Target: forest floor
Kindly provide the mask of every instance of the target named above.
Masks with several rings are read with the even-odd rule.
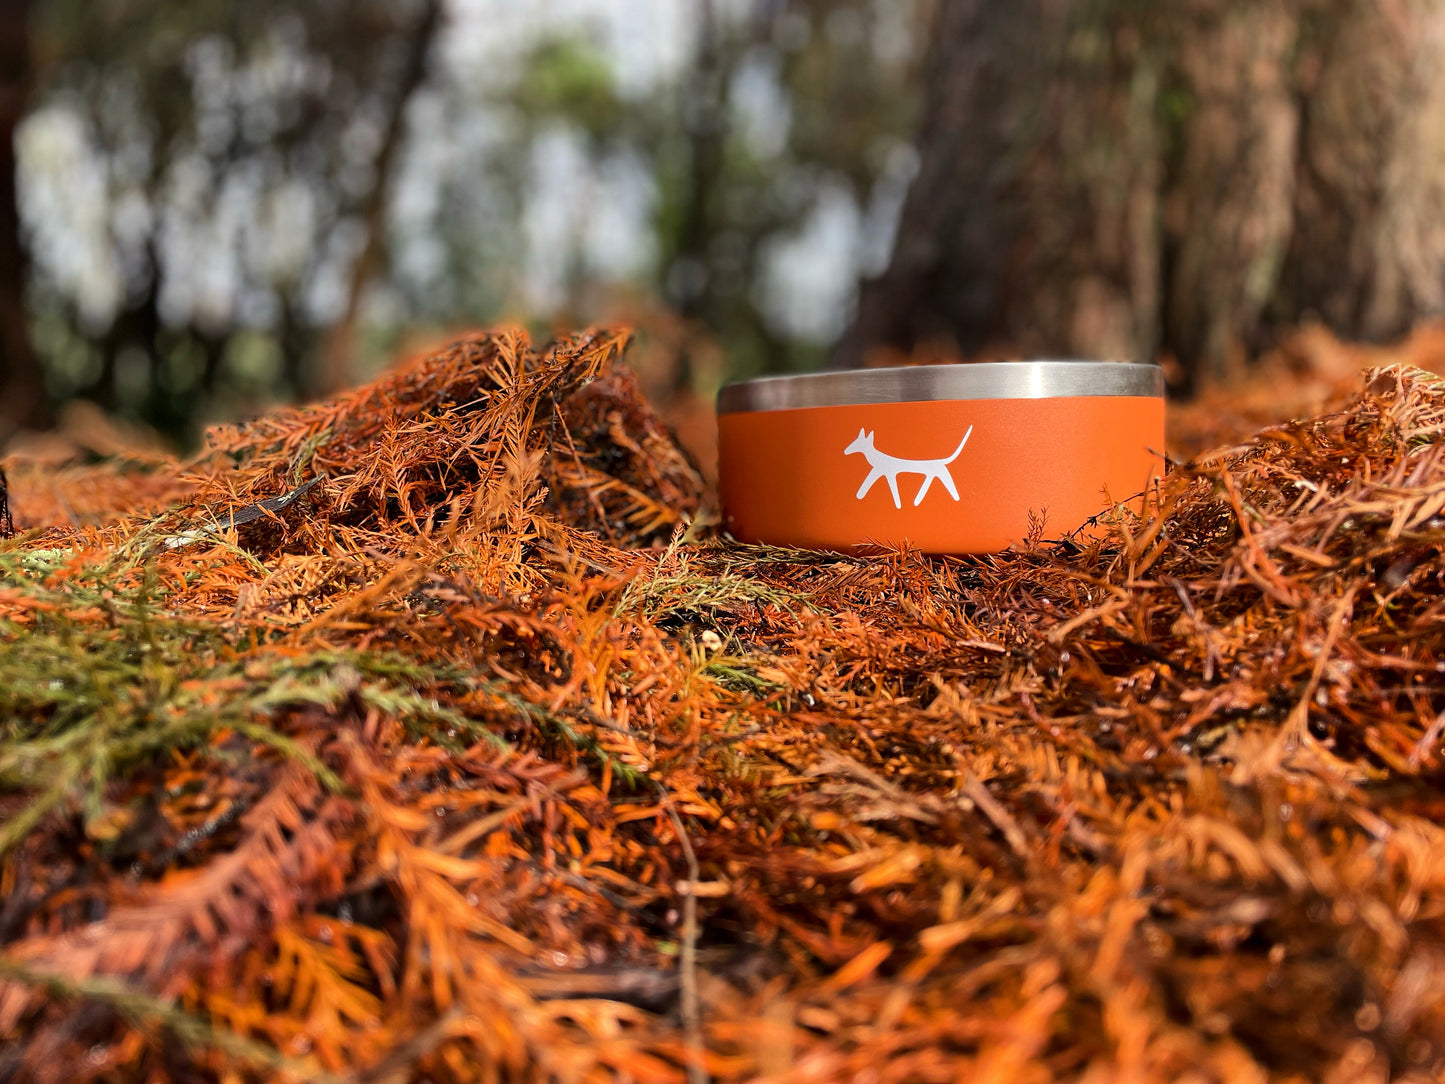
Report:
[[[1305,331],[1235,385],[1172,412],[1170,470],[1155,519],[1117,522],[1103,538],[954,560],[890,551],[857,557],[740,545],[717,537],[707,484],[620,363],[626,335],[596,331],[535,348],[519,331],[469,337],[339,398],[211,431],[205,452],[181,463],[99,425],[4,460],[17,535],[0,545],[0,1080],[700,1081],[1427,1081],[1445,1076],[1445,383],[1445,332],[1426,328],[1397,349],[1357,348]]]

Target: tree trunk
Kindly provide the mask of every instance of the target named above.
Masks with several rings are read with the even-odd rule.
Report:
[[[21,242],[16,190],[15,128],[22,116],[31,78],[29,38],[29,0],[14,0],[0,5],[0,447],[18,430],[45,428],[51,421],[50,407],[38,361],[30,343],[24,292],[26,258]]]
[[[323,340],[310,393],[329,394],[348,386],[354,379],[357,328],[364,291],[382,268],[387,204],[395,171],[395,160],[403,141],[406,108],[425,79],[429,54],[441,22],[441,0],[424,0],[421,12],[410,30],[398,82],[387,104],[386,124],[374,166],[374,182],[359,215],[366,231],[364,246],[351,270],[344,313]]]
[[[1178,358],[1192,384],[1214,380],[1278,328],[1317,316],[1345,335],[1376,339],[1400,334],[1421,317],[1445,314],[1445,76],[1445,0],[1012,0],[950,0],[938,6],[918,174],[907,197],[889,269],[863,287],[854,324],[833,353],[835,367],[861,365],[878,347],[944,349],[959,353]]]

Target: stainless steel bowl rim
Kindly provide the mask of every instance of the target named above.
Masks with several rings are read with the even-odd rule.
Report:
[[[1148,363],[1060,359],[1032,360],[831,371],[760,378],[723,386],[717,398],[718,414],[869,404],[987,399],[1027,399],[1092,396],[1164,396],[1165,382],[1161,367]]]

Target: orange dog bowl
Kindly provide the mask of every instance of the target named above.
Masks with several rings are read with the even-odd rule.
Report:
[[[910,545],[930,554],[997,552],[1026,538],[1033,519],[1043,519],[1043,537],[1058,538],[1075,532],[1116,503],[1129,502],[1139,511],[1152,483],[1164,470],[1164,380],[1161,369],[1149,364],[1083,361],[1024,361],[830,372],[759,379],[723,387],[718,400],[720,486],[725,526],[740,540],[845,551],[869,544]]]

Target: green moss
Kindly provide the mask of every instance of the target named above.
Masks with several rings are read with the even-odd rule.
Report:
[[[168,613],[152,566],[145,568],[135,588],[116,590],[104,585],[123,573],[117,561],[52,582],[47,562],[13,552],[0,554],[0,588],[20,595],[18,611],[30,614],[29,621],[0,620],[0,789],[29,795],[30,800],[0,828],[0,855],[11,848],[53,811],[77,808],[90,823],[103,817],[106,784],[174,750],[201,749],[218,758],[216,735],[227,730],[305,764],[328,789],[341,790],[341,780],[279,725],[287,710],[306,704],[332,711],[351,697],[403,721],[414,738],[459,745],[468,739],[507,744],[481,723],[442,705],[425,690],[467,681],[466,676],[422,668],[394,655],[313,650],[302,658],[261,645],[244,648],[229,641],[217,626],[184,620]]]
[[[674,615],[699,615],[761,605],[778,607],[789,612],[804,599],[800,594],[783,590],[734,570],[729,564],[721,568],[695,569],[689,552],[679,547],[670,547],[651,576],[639,576],[630,582],[619,598],[615,611],[616,615],[641,614],[655,621]]]

